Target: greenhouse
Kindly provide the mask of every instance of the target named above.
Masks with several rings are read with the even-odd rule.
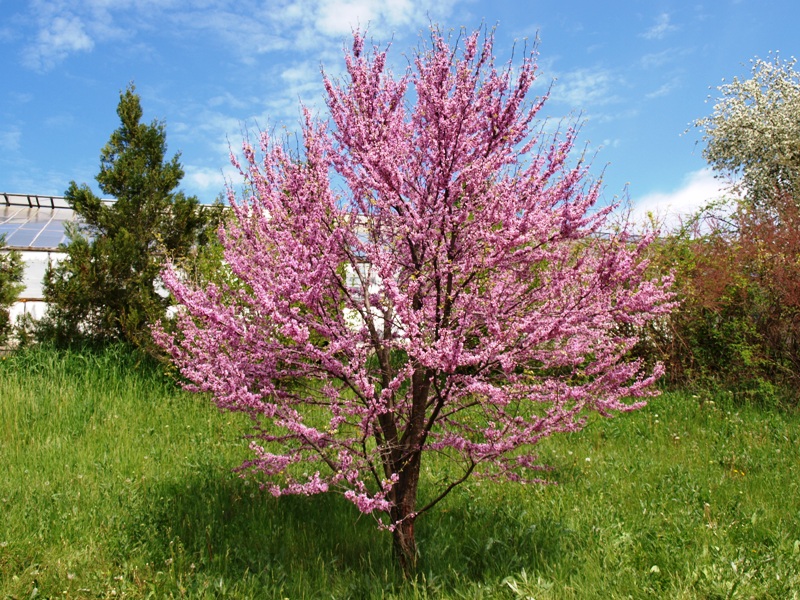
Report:
[[[43,278],[48,264],[58,261],[63,255],[59,250],[59,245],[66,242],[65,224],[76,220],[76,214],[63,197],[25,194],[1,193],[0,198],[0,237],[5,236],[6,249],[20,251],[25,264],[24,288],[11,312],[12,320],[26,313],[37,319],[41,317],[45,309],[43,298]]]

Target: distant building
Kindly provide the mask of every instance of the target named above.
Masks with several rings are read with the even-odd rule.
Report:
[[[64,255],[59,249],[59,245],[66,242],[65,223],[78,221],[76,213],[67,203],[63,197],[8,193],[0,193],[0,236],[5,235],[6,249],[19,250],[25,263],[24,282],[25,287],[16,304],[11,310],[12,321],[22,314],[29,314],[36,320],[43,315],[46,308],[43,298],[43,278],[48,265],[61,259]]]

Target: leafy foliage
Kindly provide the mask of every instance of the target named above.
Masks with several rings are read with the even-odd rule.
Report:
[[[0,235],[0,344],[5,343],[12,328],[9,311],[10,306],[14,303],[23,287],[22,283],[23,279],[24,265],[19,251],[5,249],[5,237]]]
[[[667,328],[658,339],[660,350],[667,359],[669,377],[676,383],[712,383],[772,396],[790,394],[796,402],[800,381],[800,204],[797,199],[800,170],[800,77],[794,69],[796,62],[753,60],[751,80],[736,80],[719,88],[722,94],[711,115],[695,122],[704,131],[707,144],[704,154],[715,171],[733,177],[733,198],[700,211],[685,227],[657,245],[657,261],[663,270],[675,268],[682,309],[672,314]]]
[[[666,362],[669,379],[676,385],[717,385],[776,396],[789,392],[796,400],[800,382],[800,236],[800,224],[796,203],[787,196],[783,201],[773,200],[769,212],[743,205],[722,221],[709,212],[700,213],[685,227],[653,245],[655,268],[676,273],[676,291],[681,301],[681,310],[674,311],[659,332],[650,336],[650,350]]]
[[[96,178],[101,191],[117,200],[112,203],[103,202],[86,186],[72,182],[64,196],[80,217],[81,223],[68,229],[69,242],[64,249],[68,257],[47,271],[44,286],[45,298],[50,307],[40,329],[41,336],[62,344],[83,341],[98,343],[123,340],[146,346],[150,343],[149,324],[164,316],[168,303],[168,295],[159,288],[158,275],[165,259],[180,260],[188,256],[196,245],[205,241],[207,217],[196,199],[176,191],[184,173],[177,154],[166,160],[166,134],[164,124],[155,121],[148,125],[141,123],[142,111],[139,97],[131,84],[121,96],[117,111],[121,124],[102,150],[100,171]]]
[[[224,257],[239,284],[196,286],[174,268],[164,274],[165,283],[185,309],[179,315],[180,337],[158,336],[194,389],[212,392],[220,407],[248,413],[256,424],[252,449],[255,456],[244,468],[267,475],[266,487],[274,496],[339,491],[364,513],[382,514],[381,523],[393,531],[396,552],[405,571],[413,570],[416,559],[415,520],[473,474],[519,481],[539,481],[543,467],[534,449],[538,442],[553,434],[581,429],[587,410],[609,415],[643,406],[627,399],[648,396],[660,371],[624,359],[637,337],[618,335],[618,324],[643,325],[670,310],[669,280],[648,281],[643,257],[651,238],[632,243],[624,229],[610,239],[600,238],[613,207],[596,207],[600,184],[587,182],[587,166],[568,164],[575,133],[544,140],[533,134],[536,116],[544,101],[525,102],[536,74],[532,53],[516,67],[495,68],[492,35],[466,35],[459,52],[434,28],[429,48],[420,52],[408,73],[398,79],[386,70],[386,52],[364,53],[364,37],[356,32],[352,52],[346,56],[347,82],[324,79],[332,127],[305,115],[303,155],[293,155],[262,133],[262,157],[245,141],[240,171],[249,193],[240,199],[228,193],[235,217],[223,230]],[[451,462],[447,477],[418,503],[422,455],[430,451]]]

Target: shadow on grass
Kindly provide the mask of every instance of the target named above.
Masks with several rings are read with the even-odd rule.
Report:
[[[423,550],[423,562],[457,574],[459,579],[475,582],[487,582],[526,570],[529,574],[549,572],[566,558],[580,542],[578,532],[571,530],[561,514],[551,512],[541,504],[541,510],[537,509],[537,502],[529,497],[524,499],[519,496],[532,488],[514,490],[507,498],[497,493],[501,486],[488,486],[487,494],[475,487],[468,485],[454,492],[444,508],[433,512],[420,521],[419,537]],[[514,486],[504,486],[508,490]]]
[[[313,597],[326,591],[326,597],[377,597],[395,594],[428,597],[482,583],[498,581],[525,568],[529,573],[550,568],[581,541],[559,519],[519,509],[513,499],[475,496],[468,486],[454,493],[446,507],[427,514],[418,522],[418,542],[422,556],[418,579],[409,595],[391,552],[391,534],[377,529],[375,521],[337,494],[302,497],[290,496],[276,499],[245,480],[211,471],[206,475],[153,487],[136,509],[128,512],[114,552],[122,564],[135,556],[154,571],[170,572],[172,577],[211,581],[248,581],[259,589],[294,596]]]
[[[123,558],[135,552],[153,566],[201,569],[220,576],[241,576],[245,574],[267,574],[275,570],[277,575],[290,570],[296,573],[333,572],[361,569],[372,562],[386,569],[393,568],[389,535],[377,531],[371,517],[361,516],[349,502],[333,494],[305,497],[290,496],[276,499],[250,482],[229,475],[209,472],[207,476],[199,476],[176,483],[154,485],[136,511],[128,515],[116,552]]]

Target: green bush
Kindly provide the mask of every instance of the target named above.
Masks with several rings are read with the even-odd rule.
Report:
[[[781,204],[781,220],[738,205],[723,227],[721,221],[708,218],[708,213],[698,214],[690,225],[672,233],[653,245],[653,268],[662,272],[672,271],[676,279],[675,289],[681,304],[657,329],[646,332],[638,349],[641,356],[666,362],[668,383],[679,386],[719,387],[739,392],[743,397],[797,402],[800,385],[800,244],[797,211],[792,200]]]

